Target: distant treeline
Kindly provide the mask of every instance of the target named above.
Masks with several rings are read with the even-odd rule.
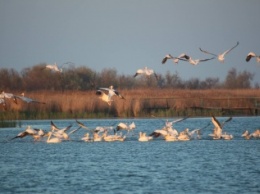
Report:
[[[74,90],[83,91],[92,90],[101,87],[107,87],[112,84],[115,88],[124,89],[153,88],[151,87],[181,89],[232,89],[259,88],[259,83],[252,84],[254,76],[252,73],[245,71],[239,72],[234,68],[229,70],[224,81],[222,82],[216,77],[209,77],[204,80],[197,78],[192,78],[188,80],[184,80],[179,76],[177,72],[173,73],[169,71],[164,75],[158,73],[158,81],[153,75],[149,77],[141,76],[134,78],[133,75],[128,75],[118,74],[116,69],[103,69],[100,73],[84,66],[78,67],[71,67],[64,69],[62,73],[52,72],[45,68],[46,64],[41,64],[31,67],[22,69],[20,73],[14,69],[0,68],[0,89],[6,91],[27,91],[48,90],[57,91]]]

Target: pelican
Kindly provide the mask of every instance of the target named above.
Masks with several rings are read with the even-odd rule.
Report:
[[[49,143],[60,143],[62,140],[60,138],[56,137],[51,138],[51,137],[53,134],[53,132],[48,132],[48,138],[46,142]]]
[[[127,136],[123,136],[122,134],[117,134],[117,133],[113,135],[108,135],[106,131],[103,136],[104,141],[110,142],[115,141],[124,141],[126,137]]]
[[[255,57],[257,62],[260,63],[260,56],[255,54],[254,52],[249,52],[246,58],[246,62],[249,62],[252,57]]]
[[[247,129],[242,135],[242,137],[243,137],[248,140],[249,139],[252,137],[256,138],[260,138],[260,129],[255,130],[252,134],[251,132],[251,135]]]
[[[247,140],[248,140],[252,137],[251,136],[248,130],[247,130],[242,134],[242,138],[243,137]]]
[[[3,90],[0,95],[0,99],[6,99],[4,98],[12,99],[14,103],[18,104],[17,103],[17,99],[15,95],[11,93],[5,93]]]
[[[153,74],[154,74],[156,78],[156,80],[158,80],[158,76],[157,75],[154,71],[153,69],[149,69],[146,67],[143,69],[138,69],[133,77],[135,77],[141,74],[146,74],[144,75],[149,76]]]
[[[214,126],[215,127],[213,131],[213,132],[214,133],[209,135],[213,137],[213,139],[221,139],[221,138],[225,139],[225,136],[222,137],[222,128],[224,127],[225,123],[226,123],[232,120],[232,117],[229,117],[228,119],[221,123],[213,116],[212,115],[212,119],[211,119]]]
[[[58,128],[53,122],[52,120],[51,122],[51,127],[53,135],[61,139],[63,139],[68,140],[69,138],[69,134],[66,133],[66,131],[67,131],[73,126],[71,125],[70,125],[62,129]],[[74,130],[73,132],[75,132]]]
[[[201,49],[201,48],[199,48],[200,50],[201,51],[207,54],[213,55],[213,56],[217,57],[220,62],[223,63],[224,63],[225,58],[224,58],[226,54],[227,54],[232,50],[239,45],[239,42],[237,42],[237,44],[233,47],[227,50],[221,54],[217,55]]]
[[[189,133],[189,129],[187,127],[184,131],[180,132],[177,138],[178,138],[178,140],[182,141],[186,141],[190,140],[190,137],[188,131]]]
[[[32,136],[34,140],[40,140],[43,136],[44,138],[45,132],[41,129],[31,128],[31,126],[27,126],[27,127],[24,131],[20,133],[16,136],[9,140],[12,140],[16,138],[23,138],[27,136]]]
[[[110,95],[108,95],[104,92],[100,90],[98,90],[97,89],[96,94],[101,100],[105,102],[110,106],[111,106],[113,100],[108,96]]]
[[[110,100],[113,96],[117,96],[122,99],[125,99],[118,91],[114,89],[112,85],[108,88],[99,88],[99,90],[109,91],[108,92],[108,98],[110,98]]]
[[[228,135],[225,131],[221,136],[221,138],[226,139],[224,140],[229,140],[233,139],[233,135],[229,134]]]
[[[189,56],[186,54],[184,53],[182,54],[178,57],[176,61],[184,59],[188,60],[186,61],[188,62],[193,65],[195,65],[193,66],[200,64],[198,63],[203,62],[211,60],[215,58],[215,57],[204,59],[193,59]]]
[[[27,104],[32,103],[38,103],[45,104],[47,103],[43,102],[30,98],[24,96],[24,93],[21,93],[21,96],[15,96],[25,102],[29,103]]]
[[[128,132],[135,129],[136,127],[135,123],[133,122],[129,125],[128,125],[125,123],[120,122],[117,126],[116,129],[117,131],[122,130],[127,130]]]
[[[139,136],[138,141],[142,142],[146,142],[152,140],[150,139],[154,139],[152,137],[148,136],[146,136],[146,133],[140,132],[139,131]]]
[[[51,70],[55,72],[62,73],[62,68],[59,68],[57,64],[55,62],[52,66],[52,64],[48,64],[47,63],[46,68]]]
[[[178,57],[174,57],[170,54],[168,54],[163,58],[162,63],[163,64],[164,64],[168,61],[166,60],[172,59],[174,63],[178,63],[179,60],[188,61],[185,59],[180,58],[180,56]]]

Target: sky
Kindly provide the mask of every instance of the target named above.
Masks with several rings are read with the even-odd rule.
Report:
[[[137,69],[146,67],[154,69],[157,74],[165,74],[168,70],[173,74],[177,73],[184,80],[195,78],[203,79],[208,78],[218,78],[223,82],[230,69],[236,68],[237,72],[247,71],[254,74],[254,83],[260,83],[260,66],[254,59],[249,62],[244,61],[250,50],[260,55],[260,21],[260,0],[254,0],[119,0],[37,0],[0,0],[0,68],[12,68],[18,71],[41,63],[56,64],[60,65],[67,62],[73,62],[76,67],[85,66],[99,72],[105,69],[116,69],[118,74],[134,75]],[[215,59],[193,66],[185,61],[175,65],[171,60],[162,66],[161,62],[164,56],[169,53],[173,56],[177,56],[183,52],[195,59],[202,59],[212,57],[201,52],[199,48],[218,54],[223,52],[235,45],[239,41],[239,46],[226,55],[224,64]]]

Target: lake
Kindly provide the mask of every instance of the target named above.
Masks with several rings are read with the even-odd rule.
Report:
[[[98,126],[115,126],[120,122],[135,122],[136,128],[133,133],[129,133],[124,142],[85,142],[80,140],[87,131],[83,128],[71,135],[71,140],[56,144],[48,144],[44,142],[34,142],[30,136],[20,139],[8,140],[24,130],[28,124],[34,128],[41,128],[46,131],[50,130],[50,120],[39,120],[21,121],[22,128],[0,128],[0,148],[1,152],[0,159],[0,193],[112,193],[221,193],[260,193],[260,139],[246,140],[240,136],[246,129],[252,132],[260,127],[260,117],[235,117],[226,124],[223,130],[235,136],[233,140],[213,140],[209,135],[213,130],[213,124],[202,130],[202,138],[199,140],[167,142],[160,138],[147,142],[141,142],[137,141],[139,131],[151,133],[156,129],[162,128],[166,119],[171,120],[178,118],[152,119],[78,119],[90,128]],[[173,125],[178,130],[201,128],[211,122],[211,117],[205,118],[189,118]],[[72,130],[78,127],[75,120],[52,120],[60,128],[73,124]],[[220,122],[224,121],[228,117],[216,117]]]

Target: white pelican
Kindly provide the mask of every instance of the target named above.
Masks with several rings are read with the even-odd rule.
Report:
[[[117,134],[117,133],[113,135],[108,135],[106,131],[103,135],[104,142],[105,141],[109,142],[116,141],[124,141],[126,137],[127,136],[123,136],[122,134]]]
[[[53,134],[53,132],[48,132],[48,138],[46,142],[49,143],[59,143],[63,141],[59,138],[57,137],[55,137],[51,138],[51,137]]]
[[[14,103],[18,104],[17,103],[17,99],[15,95],[11,93],[5,93],[3,90],[0,95],[0,99],[6,99],[4,98],[12,99]]]
[[[125,123],[120,122],[117,126],[116,129],[117,131],[122,130],[127,130],[128,132],[134,130],[136,127],[135,123],[133,122],[129,125],[128,125]]]
[[[20,99],[25,102],[30,103],[38,103],[45,104],[47,103],[43,102],[30,98],[24,96],[24,93],[21,93],[21,96],[16,95],[16,97]]]
[[[163,64],[165,64],[166,63],[168,59],[172,59],[174,63],[178,63],[179,60],[188,61],[185,59],[180,58],[180,56],[178,57],[173,57],[172,55],[168,54],[163,58],[162,63]]]
[[[99,90],[109,91],[108,92],[108,96],[110,99],[114,96],[117,96],[122,99],[125,99],[118,91],[114,89],[112,85],[108,88],[99,88]]]
[[[251,136],[248,130],[247,130],[242,134],[242,138],[243,137],[248,140],[252,137]]]
[[[232,50],[239,45],[239,42],[237,42],[237,44],[233,47],[227,50],[221,54],[217,55],[201,49],[202,48],[199,48],[201,51],[207,54],[213,55],[213,56],[217,57],[220,62],[223,63],[224,63],[224,59],[226,58],[224,58],[226,54],[227,54]]]
[[[252,57],[255,57],[257,62],[260,63],[260,56],[255,54],[254,52],[249,52],[246,58],[246,62],[249,62]]]
[[[71,125],[70,125],[62,129],[58,128],[53,122],[52,120],[51,123],[51,129],[53,133],[53,135],[61,139],[63,139],[68,140],[69,138],[69,134],[66,133],[66,131],[67,131],[73,126]]]
[[[184,53],[180,55],[177,59],[179,60],[186,59],[187,61],[188,62],[193,65],[195,65],[193,66],[200,64],[198,63],[203,62],[214,59],[215,57],[210,58],[206,59],[193,59],[189,56],[186,54]]]
[[[113,100],[109,97],[109,95],[104,92],[100,90],[98,90],[97,89],[96,94],[101,100],[105,102],[106,102],[110,107]]]
[[[211,119],[214,126],[215,127],[213,131],[213,132],[214,133],[209,135],[213,137],[213,139],[220,139],[225,137],[222,137],[222,129],[225,123],[226,123],[232,120],[232,117],[230,117],[221,124],[213,115],[212,118],[213,119]]]
[[[46,67],[48,69],[53,70],[51,71],[62,73],[62,68],[58,67],[58,66],[55,62],[52,66],[52,64],[47,64]]]
[[[233,135],[229,134],[228,135],[225,131],[221,136],[221,138],[226,139],[224,140],[229,140],[233,139]]]
[[[32,136],[34,140],[40,140],[43,136],[44,138],[45,132],[41,129],[31,128],[31,126],[27,126],[27,128],[25,129],[26,130],[20,133],[16,136],[9,140],[12,140],[16,138],[22,138],[28,136]]]
[[[150,139],[154,139],[152,137],[148,136],[146,136],[146,133],[140,132],[139,131],[139,136],[138,141],[142,142],[146,142],[152,140]]]
[[[135,77],[141,74],[145,74],[145,75],[150,77],[150,75],[154,74],[156,78],[156,80],[158,80],[158,76],[157,75],[154,71],[153,69],[149,69],[146,67],[143,69],[138,69],[133,77]]]

